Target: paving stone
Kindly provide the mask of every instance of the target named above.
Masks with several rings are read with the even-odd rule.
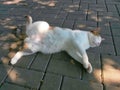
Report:
[[[111,44],[102,44],[100,47],[100,52],[104,54],[115,55],[116,53],[113,45]]]
[[[114,37],[115,45],[116,51],[118,56],[119,54],[120,56],[120,37]]]
[[[115,6],[115,4],[107,4],[108,11],[111,12],[117,12],[117,10]]]
[[[68,12],[74,12],[78,10],[79,8],[79,3],[73,3],[69,5],[65,5],[63,6],[63,10],[67,11]]]
[[[48,63],[51,55],[44,54],[40,53],[39,52],[31,66],[31,69],[39,70],[44,71],[46,70],[47,66]]]
[[[16,68],[14,68],[9,74],[7,80],[7,82],[15,83],[16,84],[31,88],[37,89],[39,87],[40,83],[41,79],[42,81],[43,73],[42,72],[38,72],[26,69]]]
[[[0,64],[0,84],[3,83],[4,80],[9,72],[11,71],[12,67],[11,67],[7,65]]]
[[[120,35],[120,30],[118,29],[112,29],[112,33],[114,37],[119,37]]]
[[[90,4],[89,6],[89,10],[96,11],[107,11],[106,7],[103,3],[103,5],[94,4]]]
[[[120,15],[120,3],[115,4],[117,5],[117,7],[119,15]]]
[[[70,20],[86,20],[86,15],[82,13],[78,13],[80,12],[76,13],[68,13],[67,18],[65,19]]]
[[[109,18],[110,17],[119,17],[119,16],[118,12],[98,12],[98,15],[101,16],[108,18],[107,17]]]
[[[31,55],[24,56],[21,58],[19,60],[14,66],[25,68],[29,68],[29,66],[35,57],[35,54]]]
[[[90,10],[86,13],[88,14],[87,19],[87,20],[92,21],[93,21],[97,22],[98,20],[97,12]]]
[[[51,60],[47,69],[47,72],[51,72],[56,73],[58,74],[67,76],[80,78],[81,76],[81,64],[78,63],[73,61],[74,60],[65,53],[63,52],[55,54],[54,54]],[[71,63],[71,61],[73,62],[75,63]]]
[[[114,29],[119,29],[120,27],[120,22],[111,22],[110,25],[111,23],[111,28]]]
[[[80,10],[86,13],[88,9],[88,3],[86,3],[82,2],[84,0],[82,0],[79,8],[79,10]]]
[[[27,88],[21,87],[16,85],[5,83],[1,86],[0,90],[30,90]]]
[[[103,74],[103,78],[104,82],[103,80],[104,84],[108,85],[119,86],[120,86],[120,76],[119,78],[120,70],[120,59],[119,61],[120,56],[106,55],[102,55],[102,62]]]
[[[84,71],[83,74],[82,80],[88,81],[91,82],[101,83],[101,79],[102,81],[101,76],[101,66],[100,55],[99,54],[91,53],[89,52],[88,54],[89,60],[92,65],[93,69],[93,72],[90,74]]]
[[[102,44],[113,44],[113,38],[111,36],[103,35],[101,36],[106,40],[102,41]]]
[[[84,30],[94,30],[97,26],[97,22],[85,21],[76,21],[74,27],[74,28]]]
[[[67,15],[68,15],[68,12],[62,11],[60,11],[58,15],[57,14],[56,18],[65,20]]]
[[[50,23],[52,26],[57,26],[62,27],[64,20],[62,19],[55,19],[54,21]],[[57,22],[56,23],[56,21],[57,21]]]
[[[72,29],[74,25],[74,22],[76,21],[72,20],[65,20],[65,22],[64,22],[62,27],[64,28],[68,28]]]
[[[93,83],[90,82],[90,83],[77,79],[73,79],[71,78],[65,77],[63,81],[62,89],[60,90],[102,90],[102,85],[101,84]]]
[[[87,3],[92,4],[96,4],[96,0],[90,0],[92,1],[86,0],[81,0],[81,3]]]
[[[101,5],[105,4],[105,1],[103,0],[96,0],[97,2],[97,4],[103,4]]]
[[[4,45],[1,49],[0,47],[0,52],[3,52],[1,53],[0,54],[0,63],[2,58],[2,57],[7,56],[7,55],[9,51],[10,50],[4,48],[7,48],[7,43],[5,44]],[[9,44],[8,43],[8,45],[9,45]]]
[[[113,21],[120,21],[119,17],[111,16],[107,16],[103,15],[105,16],[99,16],[100,19],[106,21],[112,22]]]
[[[59,90],[60,89],[60,85],[62,80],[62,76],[56,74],[46,73],[45,77],[43,81],[43,83],[40,89],[41,90]]]
[[[105,90],[120,90],[120,87],[108,85],[106,85],[105,88]]]
[[[111,33],[109,24],[107,22],[105,23],[98,23],[98,25],[100,29],[100,34],[104,35],[105,36],[111,36]]]

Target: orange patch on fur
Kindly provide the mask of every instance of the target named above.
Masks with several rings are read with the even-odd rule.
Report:
[[[92,34],[93,32],[93,34],[98,36],[100,33],[100,28],[98,28],[96,29],[91,31]]]
[[[51,26],[50,25],[49,30],[54,30],[55,27]]]

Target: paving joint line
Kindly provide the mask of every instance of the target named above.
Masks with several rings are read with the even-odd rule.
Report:
[[[108,9],[107,5],[106,0],[104,0],[106,9],[108,13]]]
[[[38,89],[39,90],[41,89],[42,85],[46,75],[47,71],[47,69],[51,60],[53,56],[53,54],[51,54],[49,58],[48,62],[45,68],[44,74],[39,84]]]
[[[115,5],[115,6],[119,16],[120,18],[120,12],[116,4]]]
[[[104,78],[103,65],[102,56],[100,52],[100,56],[101,68],[101,83],[103,87],[103,90],[105,90]]]
[[[37,89],[35,88],[33,88],[28,86],[22,85],[15,83],[7,81],[6,82],[6,83],[14,85],[25,88],[32,90],[36,89],[35,90]]]
[[[34,57],[33,57],[31,61],[28,65],[27,68],[28,70],[32,68],[31,67],[33,63],[38,55],[38,53],[36,53]]]
[[[13,65],[5,76],[0,83],[0,88],[2,86],[10,73],[13,69],[14,68]]]
[[[78,11],[80,11],[81,1],[81,0],[79,2],[79,6]]]
[[[110,30],[113,43],[114,50],[115,52],[115,56],[117,56],[117,50],[115,46],[116,46],[115,43],[113,33],[111,25],[111,22],[109,22]]]
[[[64,76],[61,77],[61,82],[59,86],[59,90],[62,90],[62,88],[64,80]]]

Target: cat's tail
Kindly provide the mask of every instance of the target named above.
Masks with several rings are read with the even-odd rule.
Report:
[[[28,25],[32,24],[32,20],[33,21],[31,16],[30,15],[26,15],[25,17],[26,19],[26,25]]]

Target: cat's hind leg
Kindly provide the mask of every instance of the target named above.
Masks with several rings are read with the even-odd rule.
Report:
[[[77,50],[73,49],[74,50],[68,50],[67,53],[73,58],[77,61],[80,62],[87,71],[89,73],[93,72],[92,71],[92,66],[90,62],[89,63],[87,54],[81,55]]]

